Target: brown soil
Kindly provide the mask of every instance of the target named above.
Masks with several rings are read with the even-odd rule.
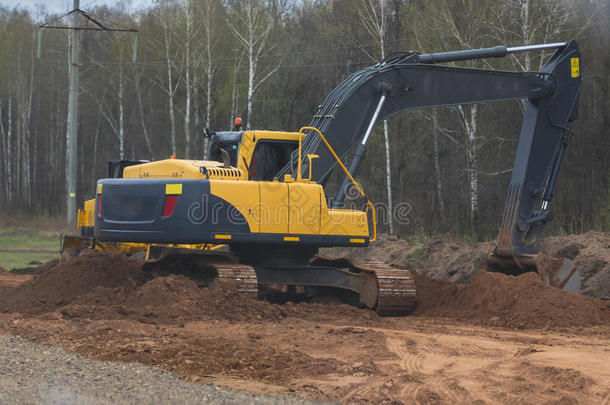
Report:
[[[526,273],[517,277],[502,274],[479,271],[468,285],[457,285],[441,280],[434,280],[421,276],[417,276],[418,304],[416,315],[423,316],[440,316],[483,325],[500,326],[510,328],[526,329],[542,328],[546,329],[568,328],[597,325],[610,325],[610,302],[596,300],[577,293],[568,293],[549,286],[535,273]]]
[[[485,258],[493,245],[493,241],[469,245],[452,235],[438,235],[424,242],[403,240],[395,236],[380,235],[378,241],[367,248],[354,248],[332,249],[333,254],[354,257],[373,257],[391,264],[404,267],[431,278],[445,280],[455,283],[467,283],[481,269],[485,268]],[[570,259],[574,262],[583,279],[581,293],[596,298],[610,297],[610,233],[590,232],[580,235],[555,236],[544,239],[540,250],[551,256]]]
[[[243,296],[234,291],[200,290],[192,281],[181,276],[150,278],[138,260],[92,252],[63,264],[44,267],[36,276],[0,273],[0,333],[16,334],[40,343],[57,344],[91,358],[115,361],[137,361],[171,370],[189,381],[212,382],[225,387],[267,393],[290,393],[315,399],[347,402],[430,403],[515,402],[538,403],[554,402],[607,403],[610,399],[610,337],[610,303],[547,287],[534,273],[516,277],[478,271],[468,285],[458,285],[421,275],[417,276],[418,308],[413,316],[401,318],[380,318],[372,312],[332,301],[275,304]],[[442,237],[423,247],[433,258],[395,256],[396,260],[412,267],[424,260],[439,266],[429,270],[441,274],[443,256],[456,265],[470,252],[458,241]],[[579,250],[563,248],[577,259],[587,252],[585,243]],[[404,246],[404,242],[387,240],[383,251],[397,250],[390,241]],[[464,260],[462,269],[476,264]]]
[[[97,287],[108,287],[133,286],[141,284],[147,279],[147,275],[141,270],[141,261],[121,256],[112,256],[105,253],[93,252],[86,255],[81,255],[68,263],[55,266],[43,272],[9,292],[0,296],[0,307],[2,311],[9,311],[31,313],[38,313],[45,312],[62,307]]]

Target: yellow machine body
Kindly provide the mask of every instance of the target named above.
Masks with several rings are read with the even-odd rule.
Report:
[[[322,186],[306,179],[289,179],[283,182],[277,180],[267,181],[249,180],[249,169],[257,143],[264,141],[289,141],[298,142],[304,135],[294,132],[262,131],[244,131],[238,154],[236,167],[224,167],[223,163],[207,161],[168,159],[137,165],[125,168],[122,178],[163,178],[175,180],[182,179],[194,179],[209,180],[211,194],[229,203],[241,213],[248,223],[250,234],[283,234],[285,242],[300,242],[300,235],[309,235],[350,236],[349,243],[355,245],[369,244],[369,230],[367,213],[359,210],[339,209],[332,209],[327,206],[326,197]],[[219,242],[230,240],[231,234],[217,235]]]

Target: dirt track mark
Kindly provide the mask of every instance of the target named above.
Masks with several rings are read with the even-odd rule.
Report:
[[[440,396],[444,400],[450,403],[454,403],[466,401],[472,402],[472,399],[465,389],[458,384],[456,379],[450,376],[446,376],[446,371],[452,367],[454,360],[435,353],[435,348],[440,348],[442,353],[447,350],[440,345],[426,344],[412,351],[407,349],[407,346],[411,340],[406,342],[402,339],[387,335],[386,339],[388,350],[395,354],[399,359],[398,363],[402,369],[410,375],[414,375],[419,377],[419,379],[425,379],[425,383],[415,382],[407,383],[405,387],[400,391],[400,399],[407,401],[412,400],[414,397],[419,404],[420,390],[425,389]],[[428,339],[431,343],[437,341],[436,336],[432,336]]]

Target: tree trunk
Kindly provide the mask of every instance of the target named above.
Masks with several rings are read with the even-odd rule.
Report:
[[[120,159],[123,160],[125,159],[125,145],[124,122],[124,117],[123,94],[124,90],[123,77],[123,71],[122,66],[119,69],[119,90],[118,94],[119,102],[119,151]]]
[[[30,150],[31,128],[31,117],[34,88],[34,63],[33,54],[32,52],[31,62],[29,84],[29,88],[27,104],[26,117],[24,125],[25,127],[24,152],[24,181],[25,179],[24,187],[25,199],[28,211],[31,212],[32,208],[32,191],[31,187],[32,181],[32,165],[36,163],[31,161]]]
[[[212,103],[211,99],[212,79],[213,71],[212,67],[211,46],[209,42],[209,37],[210,35],[208,26],[207,38],[208,36],[207,51],[207,63],[206,74],[207,78],[206,83],[206,111],[205,124],[206,128],[210,128],[211,124],[211,113]],[[209,139],[206,137],[204,137],[203,146],[204,160],[208,160]],[[233,113],[231,111],[231,116]]]
[[[388,125],[387,120],[383,120],[384,133],[384,137],[386,153],[386,181],[388,204],[388,225],[390,234],[394,234],[393,219],[393,205],[392,200],[391,177],[390,147],[389,138]]]
[[[11,205],[13,204],[14,189],[12,167],[13,158],[12,157],[12,139],[13,135],[12,114],[12,98],[9,94],[8,101],[8,130],[7,134],[8,144],[7,154],[8,158],[7,163],[7,170],[8,176],[7,180],[8,188],[8,199]]]
[[[252,30],[250,30],[250,42],[248,51],[249,55],[249,78],[248,85],[247,108],[247,120],[246,127],[249,131],[251,128],[252,117],[253,99],[254,89],[255,67],[255,63],[254,63]]]
[[[5,132],[4,123],[3,119],[2,100],[0,100],[0,130],[1,140],[0,145],[2,148],[2,159],[1,163],[3,168],[2,174],[4,175],[3,179],[8,177],[7,165],[9,157],[8,156],[8,152],[7,137]],[[9,202],[8,197],[8,181],[3,181],[3,199],[7,206]]]
[[[438,122],[438,114],[435,108],[432,114],[433,126],[433,155],[435,175],[436,190],[439,212],[441,221],[444,225],[445,220],[444,203],[442,193],[442,181],[440,169],[439,143],[438,138],[440,128]]]
[[[238,102],[238,98],[237,77],[240,63],[234,65],[233,71],[232,94],[231,114],[231,118],[228,130],[233,130],[234,120],[237,116],[239,109]],[[241,57],[240,60],[241,63]]]
[[[522,29],[523,45],[530,45],[532,40],[530,30],[529,7],[530,0],[522,0],[520,12],[521,16],[522,23],[521,25]],[[531,71],[531,56],[530,52],[524,52],[524,67],[526,71]]]
[[[190,147],[191,149],[191,130],[190,126],[191,122],[191,105],[192,93],[191,70],[190,64],[191,62],[191,51],[190,47],[191,33],[191,20],[187,10],[186,25],[185,57],[185,85],[186,89],[185,102],[185,115],[184,120],[185,142],[184,154],[185,158],[189,159],[191,154]],[[187,1],[186,8],[190,7]]]
[[[135,89],[139,112],[140,122],[147,149],[149,153],[151,160],[154,160],[154,154],[153,149],[148,131],[145,120],[144,114],[141,94],[141,90],[139,84],[140,78],[136,76],[134,81]]]
[[[164,33],[166,58],[167,78],[167,87],[169,107],[168,108],[168,112],[170,119],[171,133],[171,141],[172,155],[176,156],[176,129],[175,120],[174,97],[174,90],[172,76],[172,69],[170,55],[170,37],[169,28],[166,26],[164,26]]]
[[[476,105],[469,106],[470,112],[470,116],[464,119],[467,138],[466,148],[467,156],[467,165],[469,184],[470,206],[470,216],[471,228],[473,235],[477,236],[477,226],[476,222],[478,211],[478,192],[478,170],[477,147],[477,124],[478,106]]]

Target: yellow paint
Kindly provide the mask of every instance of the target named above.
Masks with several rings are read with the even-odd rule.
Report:
[[[84,226],[89,226],[93,227],[94,225],[95,209],[95,199],[93,199],[85,201],[84,206],[85,217]]]
[[[363,198],[364,197],[367,201],[367,207],[365,215],[370,211],[372,216],[373,232],[370,241],[375,241],[377,236],[376,231],[376,212],[374,207],[371,201],[367,199],[366,195],[359,185],[354,179],[343,163],[337,155],[320,130],[314,127],[302,127],[299,132],[300,135],[305,130],[312,130],[317,133],[319,137],[324,143],[335,159],[338,164],[346,175],[357,189]],[[299,161],[302,159],[299,153]],[[367,229],[368,227],[368,219],[367,221]],[[330,217],[330,211],[329,213],[329,219]]]
[[[177,195],[182,194],[182,184],[166,184],[166,191],[165,193],[169,195]]]
[[[571,58],[571,76],[572,78],[576,78],[579,77],[580,74],[579,69],[579,58],[575,57],[573,58]]]
[[[300,237],[288,236],[283,237],[284,241],[296,242],[300,241]]]
[[[173,178],[196,179],[211,179],[234,180],[247,180],[247,173],[236,168],[225,168],[221,162],[174,159],[166,159],[158,161],[131,166],[124,169],[123,178]],[[207,174],[202,174],[202,168],[206,168]]]
[[[248,224],[250,232],[259,232],[260,226],[259,212],[260,198],[259,182],[249,181],[244,181],[210,180],[210,193],[228,202],[243,215]]]
[[[330,235],[369,236],[368,223],[368,218],[366,212],[355,210],[332,209],[328,209],[327,216],[322,220],[320,234],[325,235]]]
[[[103,184],[102,183],[98,183],[97,188],[97,193],[100,194],[102,193]]]
[[[290,215],[288,227],[288,232],[292,234],[319,234],[320,230],[321,211],[321,206],[320,201],[323,194],[323,189],[319,184],[297,183],[291,183],[288,185],[289,193]]]
[[[231,235],[225,234],[216,234],[215,237],[215,239],[228,240],[232,239],[231,238]]]
[[[260,226],[259,231],[262,233],[290,233],[288,223],[290,206],[289,208],[288,184],[284,183],[276,182],[259,181],[251,183],[258,183],[260,190],[260,203],[257,210]]]
[[[352,238],[348,241],[351,243],[361,243],[359,244],[365,243],[365,239],[359,238]]]

